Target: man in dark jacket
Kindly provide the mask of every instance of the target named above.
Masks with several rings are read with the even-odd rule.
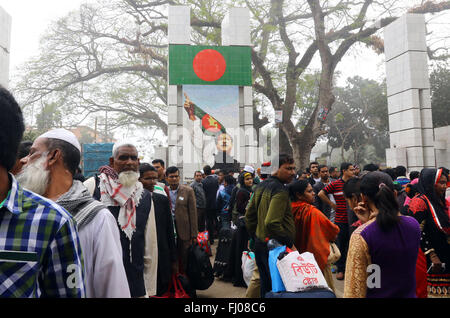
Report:
[[[172,202],[171,207],[174,220],[177,237],[176,241],[177,243],[179,266],[179,271],[186,274],[189,247],[193,244],[197,244],[198,228],[198,222],[195,195],[193,189],[189,186],[180,184],[180,175],[179,170],[176,166],[167,167],[166,174],[166,178],[169,184],[169,198]]]
[[[308,182],[313,186],[318,182],[320,181],[319,169],[319,165],[318,162],[311,162],[309,166],[309,169],[311,174],[309,178],[308,177]]]
[[[208,165],[203,168],[206,178],[202,180],[203,189],[204,189],[206,197],[206,227],[209,233],[209,240],[211,245],[214,244],[214,240],[216,235],[217,217],[216,197],[218,188],[219,188],[219,184],[217,178],[211,174],[211,167]]]
[[[328,167],[325,165],[320,165],[318,169],[319,169],[319,175],[321,179],[318,183],[317,181],[313,187],[313,188],[316,194],[316,197],[314,205],[323,213],[330,219],[331,209],[332,208],[328,205],[323,203],[323,202],[318,195],[319,192],[329,184],[331,183],[331,181],[329,177]]]
[[[104,166],[99,169],[100,174],[85,181],[84,185],[89,189],[93,183],[93,197],[106,205],[116,220],[120,231],[120,237],[124,266],[126,271],[131,297],[141,297],[156,294],[157,284],[157,269],[156,262],[147,262],[146,260],[158,257],[157,244],[157,235],[155,231],[156,224],[154,213],[152,213],[152,197],[139,180],[139,158],[137,148],[131,143],[123,141],[115,144],[113,148],[112,156],[109,160],[109,166]]]
[[[190,185],[190,187],[194,190],[195,198],[196,196],[196,201],[198,221],[198,231],[201,232],[205,231],[205,215],[206,199],[206,195],[201,182],[202,182],[202,172],[200,171],[195,171],[194,176],[194,180]]]
[[[296,172],[293,158],[288,155],[280,154],[279,159],[278,170],[271,176],[256,187],[253,197],[251,199],[245,215],[246,226],[250,236],[255,239],[255,260],[260,274],[261,290],[261,298],[264,298],[266,293],[271,291],[271,283],[270,272],[268,262],[268,250],[267,243],[270,239],[274,239],[280,243],[294,250],[295,228],[289,197],[289,193],[285,185],[291,182],[295,176]]]
[[[174,225],[168,197],[154,192],[155,186],[158,180],[158,174],[156,168],[147,164],[140,164],[140,179],[145,189],[152,193],[152,198],[154,206],[157,233],[158,253],[157,287],[157,296],[161,296],[168,290],[172,275],[172,274],[177,272],[177,253],[174,230]],[[148,177],[147,180],[143,180],[144,175]]]

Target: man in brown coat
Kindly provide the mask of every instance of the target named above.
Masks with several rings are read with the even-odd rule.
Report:
[[[181,273],[185,273],[187,264],[188,250],[191,244],[195,244],[198,235],[197,212],[195,195],[193,189],[188,186],[180,185],[180,177],[178,168],[173,166],[166,169],[166,178],[169,184],[169,198],[171,202],[171,210],[175,225],[177,236],[177,242],[178,258],[180,262],[179,266],[179,270]]]

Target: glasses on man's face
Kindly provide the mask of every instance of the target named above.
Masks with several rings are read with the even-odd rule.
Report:
[[[138,157],[134,155],[120,155],[118,158],[118,160],[123,161],[127,161],[131,159],[133,161],[137,161],[138,159]]]

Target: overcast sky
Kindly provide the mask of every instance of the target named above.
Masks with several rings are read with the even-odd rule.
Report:
[[[95,0],[0,0],[0,6],[8,12],[12,17],[12,26],[10,66],[10,77],[14,77],[14,71],[16,67],[24,63],[32,56],[38,55],[39,41],[51,22],[67,15],[70,11],[78,9],[81,3],[86,3],[95,2]],[[385,73],[384,57],[376,55],[372,50],[362,49],[351,55],[346,55],[338,66],[337,71],[341,73],[341,77],[338,84],[342,85],[346,78],[352,76],[359,75],[366,78],[371,78],[380,81],[384,79]],[[446,16],[440,17],[441,14],[434,16],[431,24],[427,27],[438,34],[449,33],[450,24],[447,18],[450,14],[444,13]],[[449,45],[448,39],[444,46]],[[431,16],[427,15],[427,21]]]
[[[40,38],[45,32],[51,21],[55,21],[59,18],[64,16],[72,10],[79,8],[80,4],[88,2],[92,2],[92,0],[0,0],[0,6],[11,15],[12,19],[11,50],[10,62],[11,78],[13,75],[14,69],[31,57],[38,54],[39,42]]]
[[[39,40],[46,31],[51,22],[67,15],[70,11],[78,9],[81,4],[86,3],[95,2],[95,0],[0,0],[0,7],[7,11],[12,18],[11,50],[10,61],[10,78],[14,77],[15,69],[33,56],[39,55]],[[337,70],[341,75],[337,85],[345,85],[345,80],[349,77],[357,75],[381,81],[385,78],[385,72],[384,55],[379,56],[369,49],[365,49],[360,46],[360,49],[351,51],[354,53],[345,56],[338,66]],[[449,33],[450,27],[448,16],[435,20],[433,26],[437,34],[445,33]],[[449,43],[444,43],[444,47],[448,47]]]
[[[69,12],[78,8],[83,3],[93,2],[96,0],[0,0],[0,6],[8,12],[12,17],[11,55],[10,58],[10,77],[14,77],[14,70],[20,65],[26,62],[29,58],[38,54],[39,42],[40,38],[44,34],[50,23],[64,16]],[[346,56],[340,64],[337,70],[342,73],[341,82],[347,77],[357,75],[378,80],[382,80],[384,76],[384,68],[383,59],[372,52],[364,49],[364,53],[357,54],[352,56]],[[354,68],[363,61],[365,68]]]

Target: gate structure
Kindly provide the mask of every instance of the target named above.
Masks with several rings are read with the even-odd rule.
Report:
[[[257,151],[256,134],[253,128],[253,112],[250,24],[249,10],[245,8],[231,8],[222,22],[222,46],[205,46],[191,45],[190,7],[186,6],[169,6],[169,34],[168,106],[168,153],[166,166],[176,166],[180,169],[181,183],[191,182],[196,170],[201,170],[206,163],[215,169],[237,172],[246,164],[256,165],[257,161]]]
[[[409,170],[420,170],[427,167],[436,167],[436,159],[430,93],[430,85],[428,71],[428,63],[425,19],[423,14],[406,14],[384,28],[386,66],[386,75],[388,102],[390,139],[390,148],[386,150],[387,166],[392,167],[403,165]]]

